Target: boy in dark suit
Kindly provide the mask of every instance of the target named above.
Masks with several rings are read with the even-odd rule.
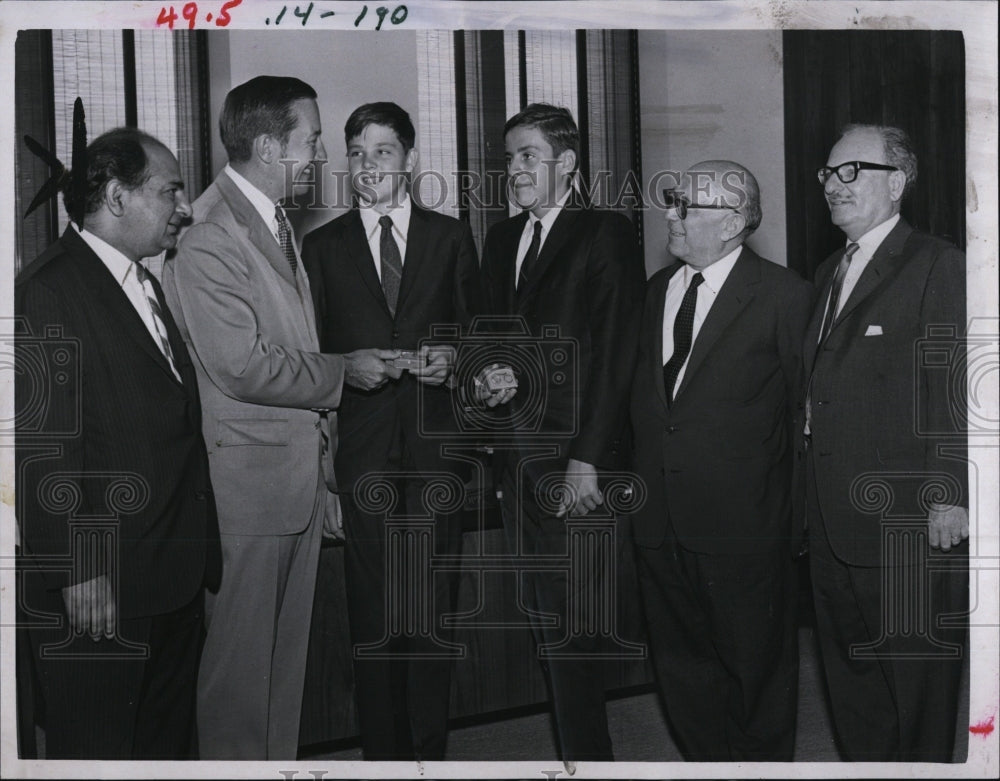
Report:
[[[452,348],[421,345],[438,323],[466,327],[481,308],[477,255],[469,227],[459,220],[420,208],[408,195],[408,180],[418,162],[414,128],[407,112],[392,102],[365,104],[351,113],[344,130],[356,208],[307,235],[301,254],[312,284],[322,351],[340,353],[368,347],[418,352],[404,371],[389,364],[395,379],[374,390],[362,393],[346,387],[339,410],[340,437],[335,466],[343,507],[349,616],[354,654],[355,691],[365,760],[444,759],[450,680],[450,659],[436,639],[442,639],[440,617],[454,602],[455,583],[452,575],[433,576],[428,631],[390,635],[390,627],[401,621],[397,606],[387,604],[387,588],[401,571],[386,565],[386,523],[389,516],[424,515],[423,493],[431,473],[465,477],[455,461],[442,457],[439,440],[421,437],[421,419],[438,430],[452,418],[449,386],[455,357]],[[433,551],[454,554],[460,550],[461,530],[457,508],[433,512]],[[374,509],[365,488],[374,480],[389,485],[396,499],[389,508]]]
[[[485,240],[482,268],[489,312],[493,315],[520,316],[534,339],[558,329],[559,339],[575,345],[576,362],[561,371],[539,371],[536,386],[525,372],[508,411],[517,436],[515,447],[497,451],[503,491],[502,515],[513,554],[523,556],[567,556],[566,516],[583,517],[603,504],[601,471],[624,468],[628,425],[628,389],[635,363],[645,271],[632,224],[622,215],[586,207],[572,183],[578,164],[579,132],[568,109],[534,103],[507,121],[504,131],[509,193],[524,212],[491,228]],[[528,608],[558,616],[558,623],[538,621],[533,629],[540,646],[570,641],[547,664],[562,759],[567,762],[613,759],[604,700],[599,637],[573,633],[568,626],[569,578],[565,570],[524,572]],[[571,588],[587,592],[602,572],[591,568]],[[488,405],[507,401],[511,391],[502,389],[484,399]],[[554,479],[561,485],[556,495],[542,495]],[[520,429],[517,421],[534,421]]]

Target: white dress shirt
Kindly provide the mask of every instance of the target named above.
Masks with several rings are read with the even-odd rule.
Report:
[[[541,222],[542,226],[539,248],[539,255],[552,226],[560,214],[572,191],[570,188],[557,202],[556,206],[550,210],[540,219],[529,213],[529,218],[526,223],[519,242],[515,266],[515,280],[519,280],[521,268],[532,241],[535,223]]]
[[[704,281],[698,288],[692,335],[692,351],[700,330],[718,294],[742,251],[740,246],[700,272]],[[662,364],[666,364],[672,355],[674,347],[673,329],[675,321],[685,294],[692,279],[698,270],[686,265],[673,274],[668,284],[665,300],[662,327],[663,340],[662,357]],[[680,370],[673,391],[679,388],[683,379],[690,356],[690,352]]]
[[[274,202],[254,185],[227,164],[224,170],[243,195],[249,200],[251,204],[261,217],[280,247],[279,227],[276,212],[278,204]],[[289,223],[293,247],[296,247],[294,231]]]
[[[401,262],[405,266],[408,229],[412,208],[412,203],[408,193],[404,193],[399,205],[386,212],[386,216],[391,217],[393,223],[392,228],[392,234],[398,246]],[[378,277],[381,282],[381,227],[378,221],[383,215],[370,206],[362,206],[358,209],[361,218]]]
[[[80,230],[71,222],[72,227],[78,231],[79,235],[105,265],[125,294],[150,334],[156,346],[167,359],[176,378],[180,381],[179,373],[168,355],[164,353],[158,331],[146,292],[135,270],[135,264],[118,250],[94,234],[84,229]]]
[[[864,270],[879,247],[898,222],[901,216],[897,213],[860,237],[856,242],[859,248],[852,257],[846,272],[840,294],[836,315],[839,315]],[[825,307],[829,308],[829,296]]]

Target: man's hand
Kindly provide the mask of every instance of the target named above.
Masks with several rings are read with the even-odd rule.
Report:
[[[381,387],[390,379],[398,379],[403,371],[385,362],[399,356],[399,351],[382,349],[367,348],[355,351],[344,355],[345,363],[345,382],[352,387],[364,390],[371,390]]]
[[[339,495],[331,491],[327,491],[323,525],[323,536],[329,539],[345,540],[345,536],[343,528],[343,518]]]
[[[62,588],[62,594],[69,622],[75,633],[79,634],[88,633],[95,642],[103,635],[109,638],[114,636],[116,630],[117,614],[114,594],[106,575],[100,575],[93,579]]]
[[[419,355],[427,361],[421,369],[410,369],[410,374],[419,381],[434,386],[442,385],[452,372],[456,358],[456,349],[449,345],[440,345],[434,346],[424,345],[419,348]]]
[[[969,534],[968,508],[942,504],[932,504],[928,517],[928,534],[930,546],[946,552],[968,538]]]
[[[565,478],[568,488],[562,498],[556,517],[561,518],[570,512],[577,517],[584,516],[595,509],[604,502],[602,494],[598,486],[597,471],[595,466],[571,458],[568,463]]]
[[[476,376],[473,381],[476,401],[483,403],[489,408],[508,403],[517,393],[517,387],[506,388],[493,391],[488,387],[487,376],[490,372],[501,369],[511,370],[509,367],[495,363],[487,367],[484,367]]]

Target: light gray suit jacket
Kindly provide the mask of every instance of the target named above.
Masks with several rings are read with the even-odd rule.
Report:
[[[294,275],[268,226],[224,171],[194,204],[196,222],[183,235],[176,257],[166,263],[163,276],[164,293],[195,364],[203,411],[203,426],[222,534],[279,535],[301,532],[308,526],[321,491],[333,486],[332,458],[336,443],[335,409],[339,407],[344,377],[343,356],[320,353],[309,283],[303,267]]]

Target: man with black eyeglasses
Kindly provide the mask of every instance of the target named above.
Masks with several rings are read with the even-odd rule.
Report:
[[[815,279],[819,295],[804,345],[807,385],[802,425],[805,498],[817,623],[839,748],[846,760],[952,762],[965,630],[961,618],[967,608],[968,500],[964,421],[965,257],[944,240],[914,230],[899,214],[901,202],[916,182],[917,160],[908,136],[899,128],[865,125],[848,125],[817,174],[834,222],[848,241],[820,266]]]
[[[802,536],[793,532],[791,505],[793,421],[801,378],[801,341],[812,305],[812,287],[793,272],[759,257],[744,244],[762,220],[757,179],[744,167],[728,160],[698,163],[681,177],[679,189],[666,192],[670,252],[678,261],[653,276],[648,284],[631,403],[635,447],[632,467],[647,490],[646,502],[633,516],[639,575],[654,665],[666,709],[683,756],[691,761],[788,761],[794,757],[798,656],[794,609],[796,600],[794,556]]]

